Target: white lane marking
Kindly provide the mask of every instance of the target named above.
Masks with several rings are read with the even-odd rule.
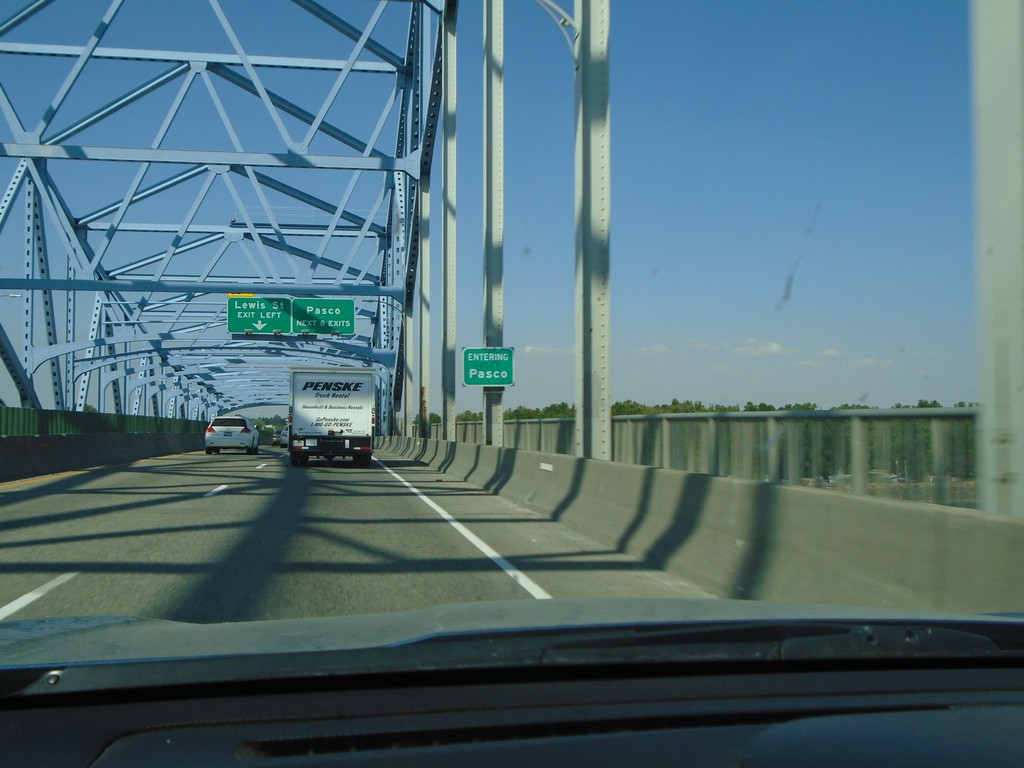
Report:
[[[77,572],[69,572],[55,578],[49,582],[0,608],[0,620],[4,619],[12,614],[25,607],[46,594],[55,588],[65,583],[77,575]]]
[[[203,495],[205,497],[209,497],[214,495],[227,488],[227,485],[221,485]]]
[[[257,469],[261,469],[268,465],[265,462],[264,464],[259,465],[255,468]]]
[[[551,595],[509,562],[475,534],[451,516],[448,512],[403,478],[379,460],[373,460],[394,477],[435,511],[478,549],[489,558],[517,583],[537,599],[552,599]]]

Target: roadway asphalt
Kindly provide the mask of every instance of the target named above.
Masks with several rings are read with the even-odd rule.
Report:
[[[457,602],[555,597],[710,597],[704,590],[643,566],[635,559],[610,550],[534,512],[402,458],[381,454],[377,465],[362,470],[340,460],[292,468],[283,449],[263,448],[260,455],[187,453],[121,465],[0,484],[0,619],[95,615],[139,616],[203,623],[389,612]]]

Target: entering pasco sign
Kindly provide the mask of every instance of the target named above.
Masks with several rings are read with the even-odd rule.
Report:
[[[489,386],[496,387],[514,385],[514,357],[512,348],[489,347],[491,348],[463,348],[463,384],[467,386]]]

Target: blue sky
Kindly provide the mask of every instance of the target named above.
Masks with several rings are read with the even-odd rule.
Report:
[[[967,0],[612,0],[611,59],[612,147],[612,397],[651,403],[690,399],[719,403],[812,401],[823,407],[859,402],[880,407],[934,398],[945,404],[977,399]],[[506,392],[506,407],[574,400],[573,66],[569,49],[553,21],[533,0],[506,0],[506,115],[505,344],[517,348],[517,385]],[[482,19],[480,2],[463,0],[459,23],[458,347],[481,344],[482,235],[481,134]],[[173,2],[155,22],[153,6],[128,0],[104,44],[142,46],[170,36],[205,35],[195,46],[227,45],[214,24],[199,24]],[[433,306],[441,306],[440,155],[433,195]],[[334,55],[329,39],[294,30],[285,39],[294,55]],[[440,411],[440,312],[433,317],[431,410]],[[84,30],[66,14],[44,15],[62,42],[81,42]],[[135,126],[152,136],[157,118],[139,102]],[[460,387],[458,409],[480,410],[480,392]],[[84,0],[73,7],[92,20],[108,5],[107,0]],[[68,66],[53,59],[53,82],[39,92],[46,101]],[[0,19],[23,3],[0,0]],[[224,0],[224,7],[238,20],[240,3]],[[375,5],[364,0],[360,12],[367,16]],[[210,16],[206,2],[188,2]]]
[[[946,404],[977,399],[967,6],[957,0],[672,0],[637,3],[613,0],[611,34],[612,170],[612,398],[665,403],[673,398],[725,403],[814,401],[823,407],[859,402],[880,407],[934,398]],[[506,344],[517,348],[517,386],[506,391],[505,405],[573,401],[573,81],[568,48],[548,16],[530,0],[509,0],[506,4]],[[476,345],[481,339],[480,85],[482,68],[481,17],[478,3],[463,3],[459,24],[459,345]],[[461,391],[458,406],[479,410],[479,394]]]

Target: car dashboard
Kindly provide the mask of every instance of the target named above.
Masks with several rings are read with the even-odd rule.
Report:
[[[857,766],[1024,766],[1024,661],[962,661],[948,660],[892,664],[875,662],[721,663],[655,665],[607,665],[375,674],[260,680],[257,659],[251,681],[60,694],[2,699],[0,748],[5,766],[384,766],[635,766]]]

